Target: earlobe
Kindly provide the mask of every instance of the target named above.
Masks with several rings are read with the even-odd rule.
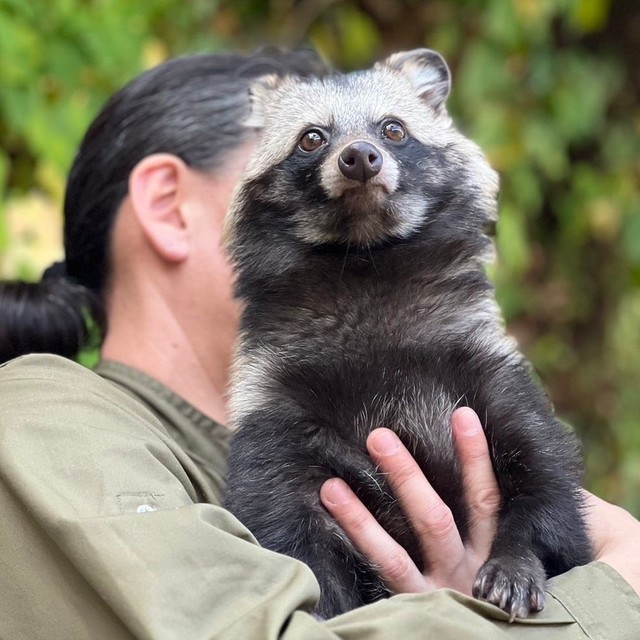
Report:
[[[133,206],[133,210],[146,238],[157,254],[163,259],[170,262],[181,262],[188,257],[190,249],[190,237],[186,218],[184,214],[184,184],[187,167],[181,159],[171,154],[156,154],[146,157],[136,165],[129,177],[129,194]]]

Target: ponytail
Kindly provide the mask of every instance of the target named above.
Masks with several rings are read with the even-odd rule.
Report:
[[[0,282],[0,364],[27,353],[52,353],[70,358],[75,357],[90,341],[96,329],[104,334],[105,324],[104,312],[96,295],[86,288],[66,278],[63,273],[63,263],[56,263],[46,271],[40,283],[31,283],[16,281]]]

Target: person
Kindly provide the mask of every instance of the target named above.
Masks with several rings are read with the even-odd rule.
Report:
[[[74,355],[88,335],[83,319],[90,313],[105,332],[101,361],[94,373],[58,355],[29,355],[0,366],[0,553],[1,561],[0,636],[15,640],[103,638],[285,638],[481,638],[633,638],[640,627],[640,554],[636,553],[640,524],[624,511],[590,496],[588,514],[597,561],[551,580],[546,609],[526,620],[510,623],[505,612],[469,597],[473,577],[489,551],[500,500],[480,422],[469,408],[456,411],[452,426],[463,468],[471,519],[470,540],[462,541],[449,512],[391,430],[378,429],[368,439],[369,452],[385,472],[431,563],[423,575],[339,479],[329,480],[321,489],[321,501],[381,571],[397,595],[325,621],[312,615],[319,589],[308,567],[259,547],[250,532],[222,507],[228,434],[226,428],[225,394],[239,312],[232,295],[232,272],[219,247],[222,223],[234,186],[251,149],[251,132],[240,124],[248,111],[248,79],[264,73],[321,73],[310,57],[273,52],[254,55],[198,56],[172,60],[138,77],[112,98],[88,130],[70,172],[65,204],[65,262],[47,271],[41,284],[7,283],[0,288],[0,344],[4,360],[35,351]]]

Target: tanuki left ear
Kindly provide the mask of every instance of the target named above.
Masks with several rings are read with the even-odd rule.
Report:
[[[435,51],[424,48],[403,52],[399,52],[376,64],[376,67],[386,67],[405,74],[410,80],[421,99],[429,106],[436,111],[442,111],[451,88],[451,76],[449,68],[443,57]]]
[[[134,213],[149,243],[163,260],[170,262],[180,262],[188,257],[190,249],[190,238],[183,210],[184,180],[187,167],[179,157],[169,154],[153,154],[142,159],[133,169],[129,178],[129,195],[131,199]]]

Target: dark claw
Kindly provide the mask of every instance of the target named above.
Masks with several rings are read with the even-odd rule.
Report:
[[[486,601],[499,607],[509,614],[509,620],[512,621],[516,618],[525,618],[532,612],[540,611],[544,607],[545,595],[544,589],[545,583],[545,572],[539,559],[532,554],[525,557],[517,557],[509,556],[489,559],[479,572],[473,587],[473,595],[477,598]]]

